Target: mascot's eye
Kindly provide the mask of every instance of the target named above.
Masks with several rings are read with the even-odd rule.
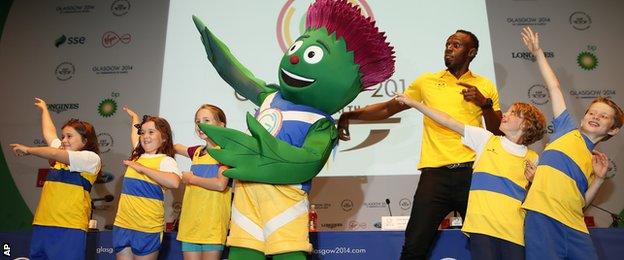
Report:
[[[304,41],[297,41],[289,48],[288,53],[288,55],[292,55],[294,53],[302,46],[303,42]]]
[[[324,53],[322,49],[320,47],[316,46],[309,46],[304,52],[303,56],[305,61],[310,64],[315,64],[319,62],[323,57]]]

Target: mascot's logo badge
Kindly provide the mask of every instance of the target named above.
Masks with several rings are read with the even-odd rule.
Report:
[[[278,109],[271,108],[261,111],[257,118],[258,122],[272,135],[275,136],[281,130],[283,117],[282,112]]]
[[[294,42],[293,35],[302,35],[305,30],[306,13],[308,8],[312,1],[308,0],[304,1],[287,0],[281,9],[278,16],[276,31],[277,40],[281,50],[285,53]],[[369,17],[374,21],[374,16],[370,7],[365,0],[351,0],[352,3],[360,6],[362,13],[365,17]]]

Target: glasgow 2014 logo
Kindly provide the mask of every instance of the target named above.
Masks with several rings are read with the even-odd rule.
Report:
[[[312,0],[302,1],[288,0],[281,9],[278,16],[276,31],[277,40],[281,50],[285,52],[294,41],[293,36],[297,36],[301,34],[305,31],[306,12],[308,7],[311,4]],[[370,7],[365,0],[351,0],[350,2],[359,5],[363,15],[369,17],[374,21],[374,16]]]

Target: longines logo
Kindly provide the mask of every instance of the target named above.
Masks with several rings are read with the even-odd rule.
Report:
[[[592,21],[590,16],[584,12],[577,11],[572,13],[569,18],[569,22],[573,27],[574,29],[579,30],[585,30],[589,28],[590,28]]]
[[[534,62],[536,61],[536,57],[530,52],[527,51],[523,52],[512,52],[511,54],[513,59],[520,59],[529,61]],[[554,58],[555,56],[554,52],[550,51],[545,51],[544,54],[547,59]]]
[[[132,72],[133,66],[131,65],[95,65],[97,66],[92,66],[92,71],[97,74],[99,75],[110,74],[128,74],[131,70]]]
[[[129,11],[131,6],[129,1],[127,0],[115,0],[111,5],[110,9],[113,15],[118,16],[122,16],[126,15]]]
[[[56,67],[55,72],[56,77],[58,80],[65,81],[70,79],[74,76],[75,72],[75,68],[73,64],[69,62],[62,62]]]
[[[128,33],[124,34],[120,36],[120,35],[116,33],[111,31],[108,31],[103,34],[102,39],[102,46],[106,48],[109,48],[114,46],[118,43],[128,44],[132,41],[132,36]]]
[[[349,199],[345,199],[341,202],[341,206],[344,211],[348,211],[352,210],[354,205],[352,201]]]
[[[68,45],[84,45],[86,42],[86,37],[82,36],[72,36],[68,37],[64,35],[61,35],[60,37],[56,39],[54,45],[58,48],[62,45],[66,43]]]
[[[401,209],[406,210],[410,208],[411,208],[412,204],[411,206],[411,201],[407,198],[402,198],[399,202],[399,204],[401,208]]]
[[[531,86],[528,91],[528,97],[531,101],[533,103],[537,105],[543,105],[548,103],[549,101],[549,93],[547,89],[544,85],[538,84],[534,84],[536,85]]]
[[[94,5],[81,5],[69,4],[71,5],[56,6],[56,11],[60,14],[64,14],[83,13],[89,13],[93,11],[94,11],[95,7]]]
[[[581,90],[570,90],[569,93],[572,97],[574,97],[578,99],[594,99],[598,97],[606,97],[611,98],[616,95],[616,90],[614,89],[604,89],[600,90],[596,89],[585,89]]]
[[[109,152],[112,148],[114,143],[113,144],[113,139],[111,135],[107,133],[99,133],[97,136],[98,141],[100,150],[101,153],[105,153]]]
[[[58,113],[56,114],[70,110],[75,110],[79,109],[79,104],[77,103],[67,103],[63,104],[48,104],[48,110]]]
[[[515,26],[542,26],[546,25],[551,22],[549,17],[509,17],[507,18],[506,19],[507,23],[512,25]]]
[[[340,227],[344,226],[343,225],[342,223],[323,223],[322,225],[321,223],[321,227],[330,229],[334,229]]]

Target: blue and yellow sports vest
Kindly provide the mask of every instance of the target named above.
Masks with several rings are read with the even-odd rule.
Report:
[[[199,186],[191,185],[187,185],[185,189],[179,225],[178,240],[185,242],[201,244],[225,244],[230,217],[232,194],[230,185],[223,191],[208,190]],[[207,153],[201,156],[202,146],[194,150],[192,161],[191,170],[195,176],[203,178],[213,178],[217,177],[220,164]]]
[[[528,181],[524,174],[525,160],[535,162],[538,154],[528,149],[526,156],[521,157],[511,154],[504,149],[499,136],[492,136],[487,142],[485,147],[474,167],[465,221],[462,230],[464,232],[482,234],[502,239],[520,245],[524,246],[524,219],[525,213],[521,206],[525,198]]]
[[[90,192],[93,184],[97,178],[97,174],[86,172],[73,172],[69,170],[69,166],[61,162],[57,162],[49,171],[41,193],[41,198],[34,217],[33,225],[51,226],[69,228],[79,229],[87,231],[89,219],[91,212],[91,203]]]
[[[114,225],[120,227],[133,230],[150,233],[162,232],[164,229],[164,188],[144,174],[138,172],[131,167],[127,167],[124,177],[122,190]],[[161,161],[168,156],[161,154],[161,156],[153,157],[145,157],[141,156],[136,162],[141,164],[146,167],[153,169],[160,169]]]
[[[594,179],[591,152],[594,148],[594,144],[577,129],[577,125],[571,118],[569,112],[565,111],[553,121],[555,130],[552,137],[551,143],[547,145],[541,155],[532,186],[523,205],[525,209],[539,212],[556,220],[569,227],[588,234],[588,230],[584,221],[583,208],[585,204],[584,195]]]

